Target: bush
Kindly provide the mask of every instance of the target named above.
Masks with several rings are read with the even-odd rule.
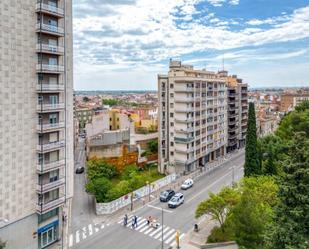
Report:
[[[91,180],[104,177],[104,178],[111,179],[119,174],[119,173],[116,167],[105,162],[104,160],[100,159],[91,159],[93,160],[89,160],[87,164],[87,175],[89,180]]]
[[[134,175],[135,174],[139,171],[139,168],[135,165],[129,165],[127,166],[126,166],[122,174],[121,178],[124,180],[130,180]]]
[[[225,223],[223,224],[224,228],[224,233],[223,231],[220,227],[216,226],[211,230],[211,234],[209,235],[207,239],[207,243],[212,243],[225,242],[232,241],[235,239],[234,236],[234,232],[232,227],[228,225],[227,224],[229,223]]]
[[[111,181],[106,178],[102,177],[103,178],[97,178],[90,181],[89,182],[86,186],[86,191],[95,195],[97,201],[99,202],[103,202],[107,201],[107,195],[108,191],[112,188],[112,184]]]

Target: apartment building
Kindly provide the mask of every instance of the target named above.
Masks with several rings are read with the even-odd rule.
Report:
[[[247,129],[248,111],[248,85],[242,82],[242,80],[235,75],[229,77],[227,71],[220,71],[219,73],[222,77],[226,78],[227,84],[227,93],[228,115],[227,113],[228,119],[228,138],[227,151],[228,153],[236,149],[241,148],[245,146],[245,141]]]
[[[296,91],[290,92],[286,92],[281,95],[281,100],[280,111],[285,112],[291,111],[304,100],[309,100],[309,88],[304,88]]]
[[[227,103],[226,99],[227,93],[226,80],[218,74],[204,70],[196,70],[190,65],[185,65],[178,61],[171,60],[169,66],[169,71],[167,75],[158,75],[159,118],[159,170],[162,172],[174,172],[178,173],[186,171],[191,171],[225,154],[227,143]]]
[[[72,0],[0,0],[0,27],[1,31],[0,42],[0,118],[0,220],[5,221],[0,223],[0,238],[7,242],[6,249],[18,249],[46,248],[55,245],[62,248],[65,243],[65,235],[67,230],[71,199],[73,194],[73,81],[72,48]]]

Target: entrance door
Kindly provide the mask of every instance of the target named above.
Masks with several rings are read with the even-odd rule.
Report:
[[[50,51],[57,52],[57,40],[53,39],[49,39],[48,41],[48,45],[50,46],[48,46]]]
[[[54,242],[55,240],[55,238],[54,227],[52,227],[42,233],[41,236],[41,246],[42,248],[45,247],[50,244]]]
[[[49,104],[54,105],[58,104],[58,96],[56,95],[52,95],[50,96],[49,97]]]
[[[53,125],[57,124],[57,114],[50,114],[49,117],[49,122],[52,126]]]

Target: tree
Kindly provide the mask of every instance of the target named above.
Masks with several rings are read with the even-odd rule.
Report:
[[[295,137],[292,144],[289,149],[289,157],[285,162],[283,169],[284,173],[279,180],[279,192],[278,196],[280,201],[275,210],[274,224],[271,230],[271,235],[268,240],[270,249],[302,249],[309,248],[309,186],[309,140],[306,136],[305,132],[295,133]]]
[[[112,165],[107,163],[102,159],[97,159],[96,158],[89,160],[87,163],[87,175],[89,180],[91,180],[104,177],[108,179],[112,179],[114,177],[119,174],[116,167]]]
[[[205,214],[209,214],[212,218],[213,219],[219,222],[222,232],[224,232],[224,227],[223,225],[226,217],[233,206],[235,206],[239,199],[239,194],[236,189],[229,188],[225,187],[227,188],[224,188],[217,194],[210,193],[210,198],[209,199],[204,201],[199,204],[195,212],[195,217],[198,218]]]
[[[246,177],[247,176],[260,175],[261,173],[261,160],[259,154],[257,141],[256,124],[255,110],[254,103],[250,102],[252,103],[249,103],[248,124],[246,140],[245,157],[244,173]]]
[[[97,202],[104,202],[108,201],[107,196],[108,191],[112,188],[112,183],[107,178],[101,177],[103,178],[97,178],[89,182],[86,186],[86,191],[95,195]]]
[[[267,157],[267,159],[264,164],[263,167],[263,174],[266,175],[277,175],[277,167],[274,162],[274,155],[273,150],[271,146],[269,146],[268,151],[265,156]]]
[[[233,209],[231,213],[232,221],[234,227],[235,239],[238,245],[247,249],[260,249],[264,248],[264,236],[270,223],[272,222],[273,212],[273,208],[277,203],[277,195],[278,187],[273,178],[266,176],[260,176],[258,177],[248,177],[243,180],[241,188],[241,197],[239,202]]]
[[[152,140],[147,143],[148,149],[150,152],[154,153],[158,153],[158,140]]]
[[[85,96],[83,98],[83,102],[89,102],[90,101],[89,97]]]

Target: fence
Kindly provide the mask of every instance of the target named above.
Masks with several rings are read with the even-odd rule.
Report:
[[[96,210],[96,214],[98,215],[111,214],[122,208],[143,197],[147,196],[165,186],[175,181],[176,179],[176,174],[171,174],[148,185],[136,190],[133,192],[119,198],[113,201],[106,203],[95,203]]]

